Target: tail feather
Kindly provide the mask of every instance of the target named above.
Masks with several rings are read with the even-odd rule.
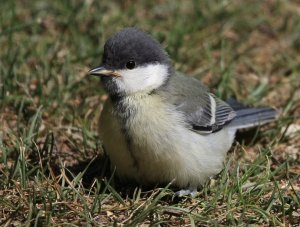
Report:
[[[236,112],[236,116],[231,122],[229,125],[230,128],[239,129],[247,128],[262,125],[266,123],[274,121],[277,117],[278,115],[278,111],[274,109],[269,107],[253,108],[246,107],[234,100],[229,99],[227,102]]]
[[[248,109],[243,109],[236,111],[237,116],[236,117],[229,125],[229,127],[234,127],[232,128],[240,129],[252,127],[262,125],[266,123],[274,121],[279,113],[274,109],[272,108],[246,108]]]

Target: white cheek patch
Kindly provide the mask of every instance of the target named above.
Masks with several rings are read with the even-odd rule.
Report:
[[[117,73],[121,75],[120,77],[116,78],[116,81],[119,88],[123,91],[128,94],[132,93],[141,92],[143,91],[146,92],[150,91],[159,87],[163,84],[168,77],[168,69],[167,65],[159,64],[148,64],[150,65],[134,68],[136,69],[128,70],[130,69],[122,70],[118,70]]]

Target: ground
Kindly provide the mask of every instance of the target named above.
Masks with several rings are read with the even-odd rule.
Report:
[[[179,226],[246,225],[297,226],[300,222],[300,39],[300,2],[295,0],[240,1],[236,0],[188,1],[171,0],[165,1],[95,1],[91,0],[71,1],[37,1],[20,0],[16,1],[1,1],[0,6],[0,217],[0,226],[60,226],[65,225],[80,226],[84,225],[97,226],[101,225],[130,226]],[[260,128],[240,133],[228,156],[223,171],[205,184],[196,197],[173,198],[174,192],[171,186],[143,189],[119,184],[110,176],[108,159],[103,152],[97,129],[97,125],[104,101],[108,99],[97,78],[86,76],[89,69],[100,64],[104,42],[110,35],[127,26],[136,26],[150,33],[161,42],[171,57],[176,69],[199,79],[221,98],[233,97],[249,106],[272,106],[282,113],[277,121]]]

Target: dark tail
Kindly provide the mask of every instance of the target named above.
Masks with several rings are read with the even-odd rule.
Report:
[[[231,99],[226,102],[236,111],[236,117],[230,122],[229,127],[237,129],[241,129],[246,128],[262,125],[266,123],[274,121],[278,116],[278,111],[272,108],[267,107],[257,108],[252,108],[246,107],[236,101],[232,99]]]

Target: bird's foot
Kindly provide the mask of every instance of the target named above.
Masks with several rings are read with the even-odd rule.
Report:
[[[174,196],[175,197],[191,196],[193,199],[197,194],[197,188],[190,188],[188,189],[183,189],[176,192]]]

